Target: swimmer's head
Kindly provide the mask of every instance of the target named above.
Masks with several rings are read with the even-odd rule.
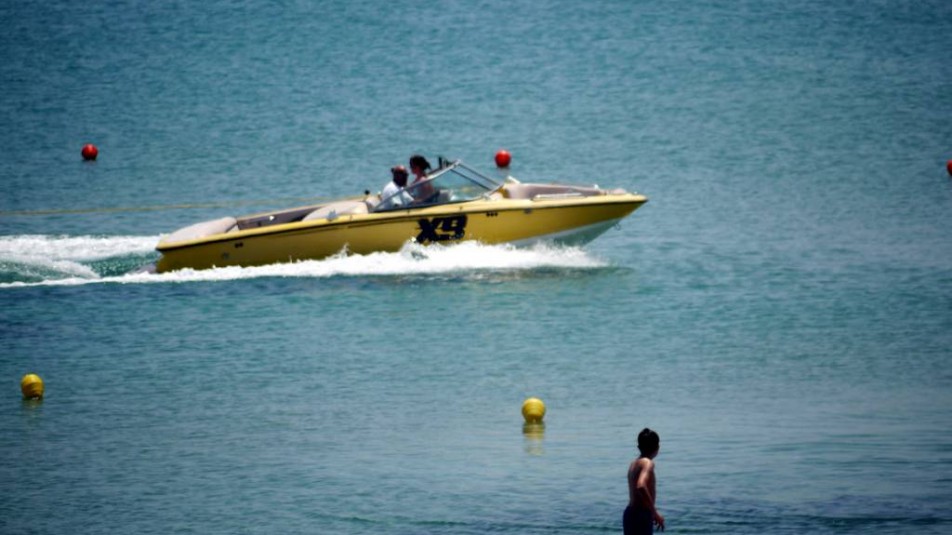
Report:
[[[639,450],[643,456],[651,456],[657,454],[660,447],[660,439],[658,434],[654,431],[648,428],[644,428],[639,434],[637,440],[637,445]]]

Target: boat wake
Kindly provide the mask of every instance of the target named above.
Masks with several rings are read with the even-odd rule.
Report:
[[[436,276],[477,275],[481,273],[562,269],[594,269],[610,265],[578,248],[539,245],[531,248],[517,248],[507,245],[483,245],[471,241],[448,246],[407,243],[399,252],[358,255],[342,253],[326,259],[252,267],[229,267],[204,270],[184,270],[160,274],[151,273],[146,269],[159,257],[154,248],[159,236],[55,236],[25,235],[0,237],[0,288],[43,286],[71,286],[91,284],[135,284],[225,281],[270,277],[326,278],[340,276]]]

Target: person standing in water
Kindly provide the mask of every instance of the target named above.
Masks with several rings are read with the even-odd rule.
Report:
[[[629,492],[629,503],[624,512],[623,519],[624,535],[653,534],[655,524],[663,532],[665,527],[664,517],[660,515],[655,506],[656,498],[656,480],[653,460],[660,451],[660,439],[658,433],[646,427],[638,434],[637,445],[641,455],[630,464],[627,475]]]

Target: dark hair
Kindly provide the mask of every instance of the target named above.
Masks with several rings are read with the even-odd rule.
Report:
[[[659,448],[660,442],[659,435],[654,431],[648,428],[644,428],[639,434],[637,440],[637,445],[640,452],[644,455],[654,452]]]
[[[431,168],[431,166],[427,160],[421,155],[417,154],[410,157],[409,164],[412,168],[416,167],[424,171]]]

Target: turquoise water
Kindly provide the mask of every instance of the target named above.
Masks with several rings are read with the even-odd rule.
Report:
[[[0,533],[619,533],[635,434],[646,425],[660,432],[658,503],[672,533],[945,533],[952,529],[952,366],[952,181],[944,169],[952,154],[952,7],[946,2],[548,2],[487,2],[280,2],[132,3],[7,2],[0,6],[0,123],[6,127],[0,173],[0,417]],[[591,183],[643,192],[650,203],[584,249],[487,247],[474,244],[283,265],[150,275],[135,270],[155,260],[158,237],[191,222],[286,205],[267,200],[347,195],[384,186],[389,168],[416,152],[459,158],[491,172],[493,153],[503,146],[513,152],[512,174],[522,180]],[[544,431],[523,429],[519,406],[528,396],[540,396],[548,407]],[[30,371],[44,377],[47,395],[41,403],[21,401],[17,382]],[[78,152],[89,141],[101,149],[98,162],[83,163]]]

